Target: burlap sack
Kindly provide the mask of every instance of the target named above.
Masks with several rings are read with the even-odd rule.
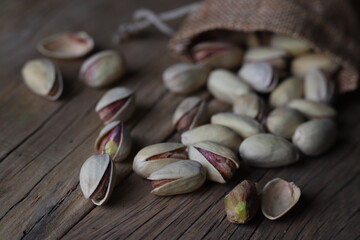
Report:
[[[220,30],[251,32],[256,31],[269,31],[288,35],[296,38],[305,40],[311,43],[315,49],[329,56],[342,65],[342,68],[336,78],[340,92],[344,92],[358,88],[358,83],[360,64],[360,26],[355,12],[347,0],[205,0],[198,9],[185,20],[182,26],[170,42],[170,48],[175,55],[181,58],[190,58],[190,47],[200,38],[206,38],[211,31]]]

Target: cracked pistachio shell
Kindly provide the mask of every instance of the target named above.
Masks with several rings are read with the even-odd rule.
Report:
[[[49,100],[54,101],[58,99],[62,93],[63,89],[63,80],[61,74],[59,70],[53,62],[47,59],[34,59],[26,62],[22,69],[22,74],[24,82],[31,91],[36,94],[44,97]]]
[[[207,178],[212,181],[220,183],[226,183],[227,179],[225,179],[218,169],[211,163],[209,161],[197,148],[203,149],[211,153],[213,153],[229,160],[235,165],[236,169],[239,168],[239,161],[237,157],[233,151],[229,148],[214,142],[210,142],[204,141],[205,142],[200,142],[193,144],[189,146],[189,158],[200,163],[206,170],[207,174]],[[227,163],[219,163],[220,167],[222,167]],[[226,168],[230,168],[227,165]]]
[[[181,134],[181,141],[184,145],[188,145],[204,141],[209,141],[217,143],[228,147],[234,150],[237,150],[239,146],[242,141],[242,138],[232,130],[229,128],[221,125],[215,124],[206,124],[187,131]]]
[[[337,129],[336,125],[333,120],[329,119],[316,119],[304,123],[299,126],[298,127],[295,132],[292,139],[293,143],[300,151],[306,155],[311,156],[316,156],[321,154],[327,151],[334,143],[337,137]]]
[[[175,128],[180,131],[188,130],[198,126],[206,122],[207,118],[207,114],[206,103],[202,98],[196,96],[192,96],[192,97],[185,98],[178,106],[175,111],[173,118],[172,123]]]
[[[108,200],[111,194],[116,182],[115,170],[115,166],[107,153],[102,155],[94,155],[87,159],[81,167],[79,180],[81,189],[85,198],[90,198],[95,205],[101,205]],[[96,197],[101,197],[99,199]]]
[[[237,114],[240,114],[249,116],[260,121],[266,116],[268,109],[265,103],[261,97],[254,93],[248,93],[250,94],[245,94],[240,96],[236,98],[233,104],[233,112]]]
[[[201,187],[204,183],[206,179],[206,172],[200,163],[190,160],[181,160],[167,165],[160,169],[152,173],[147,179],[154,181],[169,180],[173,180],[153,189],[151,193],[161,196],[165,196],[181,194],[192,192],[196,190]]]
[[[108,148],[105,153],[109,154],[114,162],[118,162],[124,160],[129,154],[131,150],[132,142],[131,137],[128,132],[125,128],[123,122],[119,121],[114,121],[108,124],[101,130],[99,135],[95,142],[95,150],[98,154],[102,153],[100,149],[103,138],[108,134],[115,128],[120,125],[120,131],[119,133],[115,133],[117,138],[119,135],[120,142],[118,143],[112,141],[111,145],[106,147],[108,147]]]
[[[281,136],[287,139],[291,139],[297,127],[305,121],[305,118],[301,113],[294,109],[288,108],[277,108],[270,112],[267,118],[265,123],[266,127],[270,133]]]
[[[330,106],[322,103],[316,102],[311,100],[301,99],[296,99],[292,101],[288,104],[288,108],[292,108],[297,110],[310,119],[321,118],[334,118],[336,115],[336,110]]]
[[[305,53],[310,51],[311,47],[306,41],[301,40],[290,37],[283,35],[277,34],[273,34],[270,41],[270,46],[274,48],[281,49],[285,50],[287,52],[291,55],[293,56],[297,56]]]
[[[133,165],[133,170],[140,176],[144,178],[149,177],[152,173],[169,164],[178,161],[187,159],[186,146],[182,144],[178,143],[167,142],[165,143],[161,143],[150,145],[140,150],[134,158]],[[152,160],[147,160],[154,156],[164,154],[168,152],[179,152],[171,157],[164,156],[160,156],[159,158]]]
[[[329,74],[328,74],[321,70],[317,69],[313,69],[306,73],[304,80],[304,95],[306,99],[324,103],[330,103],[333,98],[335,94],[335,84],[330,78]]]
[[[303,94],[303,80],[295,77],[289,77],[282,82],[271,92],[269,100],[271,106],[274,107],[282,107],[287,105],[290,101],[294,99],[301,98]]]
[[[163,76],[163,81],[165,85],[171,92],[183,94],[188,94],[197,90],[204,86],[206,83],[208,75],[210,70],[207,66],[198,64],[186,63],[178,63],[171,66],[164,71]]]
[[[102,110],[112,104],[123,99],[127,99],[125,103],[117,110],[116,111],[109,120],[104,120],[106,125],[107,123],[117,120],[125,121],[130,118],[133,113],[135,109],[135,93],[130,89],[123,87],[117,87],[109,90],[105,93],[99,101],[96,106],[95,111],[99,113]]]
[[[271,220],[275,220],[281,217],[289,211],[292,207],[296,205],[301,195],[301,191],[299,187],[298,187],[292,182],[288,182],[280,178],[275,178],[267,183],[264,187],[262,192],[261,203],[261,208],[263,213],[265,217]]]
[[[227,113],[223,112],[225,113],[218,113],[212,116],[211,119],[211,123],[214,124],[222,125],[231,129],[241,136],[242,138],[246,138],[256,134],[264,132],[264,130],[261,124],[250,116],[238,114],[231,113]]]
[[[260,134],[254,135],[244,140],[239,149],[240,155],[244,162],[251,166],[258,167],[265,167],[267,168],[284,166],[289,165],[299,160],[299,155],[297,149],[288,141],[282,137],[271,134],[266,134],[262,133]]]
[[[250,86],[239,78],[237,75],[227,70],[218,69],[211,72],[207,83],[207,87],[211,94],[217,99],[224,102],[231,104],[233,103],[236,97],[250,92],[252,91]]]
[[[244,57],[244,62],[247,63],[262,62],[266,62],[273,66],[274,67],[280,70],[286,68],[286,58],[289,54],[284,50],[275,48],[267,47],[255,47],[247,50]]]
[[[304,77],[310,70],[315,68],[323,70],[331,74],[335,72],[338,69],[339,65],[326,56],[321,54],[311,53],[310,54],[302,55],[296,58],[292,61],[291,70],[293,75],[301,77]]]

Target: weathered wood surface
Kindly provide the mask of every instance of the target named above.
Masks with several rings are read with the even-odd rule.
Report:
[[[0,239],[201,239],[355,239],[360,237],[359,224],[360,180],[359,176],[360,96],[357,91],[340,97],[336,106],[339,112],[340,135],[336,145],[331,151],[320,157],[306,159],[290,167],[273,169],[243,169],[238,177],[226,185],[208,183],[197,192],[175,197],[157,197],[150,194],[150,183],[131,172],[131,157],[121,165],[121,182],[116,188],[110,202],[101,207],[96,207],[82,197],[78,182],[78,175],[82,162],[93,153],[93,143],[102,125],[94,111],[94,106],[105,90],[95,90],[87,88],[77,80],[78,70],[82,60],[55,61],[61,68],[65,81],[65,93],[59,102],[49,102],[30,93],[21,81],[20,68],[26,60],[40,56],[34,47],[40,39],[53,33],[69,30],[85,30],[95,37],[98,49],[114,48],[123,50],[129,63],[129,73],[119,84],[136,90],[138,106],[135,114],[127,124],[135,143],[132,156],[142,147],[157,142],[180,139],[171,126],[171,118],[175,107],[182,97],[168,92],[161,83],[161,72],[174,61],[168,54],[166,48],[167,38],[150,30],[151,36],[136,38],[119,46],[111,45],[111,36],[118,23],[129,21],[134,10],[145,6],[160,12],[191,2],[187,0],[178,3],[164,0],[148,1],[59,0],[47,1],[18,1],[2,0],[0,7],[0,137]],[[240,226],[231,224],[226,220],[223,205],[223,196],[244,177],[259,182],[260,186],[276,176],[296,182],[303,194],[298,205],[281,220],[269,221],[260,214],[247,225]],[[210,110],[215,112],[229,108],[211,99]]]

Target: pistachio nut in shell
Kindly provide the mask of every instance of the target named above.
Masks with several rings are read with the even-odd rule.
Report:
[[[281,49],[285,50],[288,53],[293,56],[297,56],[305,53],[310,51],[311,50],[311,46],[305,41],[294,38],[287,36],[279,34],[273,34],[270,41],[270,46],[274,48]]]
[[[329,74],[319,69],[313,69],[306,73],[304,80],[304,95],[306,99],[324,103],[330,103],[332,100],[335,94],[335,84],[331,79]]]
[[[328,105],[310,100],[302,99],[295,99],[290,102],[287,106],[290,108],[296,109],[308,118],[310,119],[323,118],[334,118],[336,115],[336,110],[332,107]]]
[[[208,179],[215,182],[224,183],[232,178],[239,167],[239,161],[233,150],[230,149],[222,145],[212,142],[208,142],[204,141],[193,144],[189,146],[189,157],[191,160],[198,161],[206,170]]]
[[[244,59],[244,63],[265,62],[269,63],[272,66],[277,69],[281,71],[285,69],[287,64],[286,62],[286,58],[289,54],[285,51],[286,50],[269,47],[253,47],[255,48],[250,48],[245,52]]]
[[[232,104],[237,96],[252,92],[251,88],[248,84],[243,81],[235,74],[227,70],[219,69],[212,71],[209,76],[207,83],[207,87],[211,94],[217,99],[223,102],[227,103]]]
[[[241,136],[242,138],[246,138],[256,134],[264,132],[264,130],[262,126],[258,121],[251,117],[246,115],[230,113],[228,112],[224,112],[222,113],[218,113],[212,116],[211,119],[211,123],[225,126],[231,129]]]
[[[208,75],[210,70],[207,66],[198,64],[186,63],[178,63],[171,66],[164,71],[163,76],[163,81],[165,85],[171,92],[183,94],[188,94],[197,90],[204,86],[206,83]]]
[[[321,54],[314,53],[310,53],[308,54],[302,55],[296,58],[292,61],[291,70],[293,75],[301,77],[305,77],[306,73],[315,68],[323,70],[329,73],[330,74],[334,73],[339,67],[339,65],[326,56]]]
[[[277,108],[268,114],[265,124],[268,131],[273,134],[281,136],[287,139],[291,139],[297,127],[301,124],[306,120],[304,116],[301,113],[294,109],[288,108]]]
[[[108,200],[110,196],[115,185],[116,180],[115,171],[115,166],[107,153],[102,155],[94,155],[87,159],[81,167],[79,180],[81,189],[85,198],[90,198],[95,205],[101,205]]]
[[[299,155],[297,149],[288,141],[285,138],[271,134],[266,134],[262,133],[260,134],[254,135],[244,140],[239,149],[240,156],[242,160],[246,163],[251,166],[258,167],[263,167],[267,168],[276,167],[286,166],[298,161]]]
[[[292,139],[293,143],[300,151],[306,155],[311,156],[316,156],[321,154],[327,151],[334,143],[336,139],[337,135],[337,129],[336,125],[333,120],[329,119],[316,119],[304,123],[299,126],[298,127],[295,132]]]
[[[207,115],[206,102],[202,98],[195,96],[190,97],[186,98],[179,104],[174,113],[172,122],[174,127],[179,131],[185,131],[191,129],[200,125],[206,122],[208,118]]]
[[[80,80],[84,82],[88,87],[98,88],[106,86],[112,84],[118,80],[123,76],[126,71],[126,67],[125,60],[123,56],[117,52],[112,50],[106,50],[95,54],[90,57],[83,63],[81,67],[79,76]]]
[[[271,220],[275,220],[281,217],[286,213],[294,206],[295,206],[301,196],[301,192],[300,188],[296,186],[293,182],[288,182],[280,178],[275,178],[267,183],[264,187],[262,192],[261,203],[261,208],[263,213],[265,217]]]
[[[123,122],[119,121],[115,121],[106,125],[101,131],[95,143],[95,151],[99,154],[108,154],[114,162],[118,162],[124,160],[129,154],[131,150],[132,142],[131,138],[128,132],[125,128]]]
[[[47,59],[34,59],[26,62],[22,69],[22,75],[24,82],[31,91],[36,94],[44,97],[50,100],[54,101],[58,99],[62,93],[63,89],[63,80],[60,72],[53,62]]]
[[[291,101],[294,99],[301,98],[303,95],[303,80],[299,78],[295,77],[289,77],[279,84],[271,93],[269,98],[269,102],[272,107],[281,107],[285,106]]]
[[[97,104],[95,109],[98,113],[101,120],[106,124],[113,121],[118,120],[125,121],[130,118],[133,113],[135,109],[135,93],[130,89],[123,87],[117,87],[109,90],[104,94]]]
[[[255,184],[248,180],[244,180],[233,189],[226,195],[224,200],[225,206],[225,210],[227,215],[227,219],[232,223],[243,224],[249,221],[256,216],[260,206],[260,198]]]
[[[237,150],[239,146],[242,141],[242,139],[239,135],[229,128],[221,125],[215,124],[206,124],[187,131],[181,134],[181,142],[185,145],[190,145],[199,142],[205,141],[209,141],[217,143],[228,147],[234,150]]]
[[[161,143],[150,145],[140,150],[134,158],[133,165],[133,170],[140,176],[144,178],[149,177],[152,173],[169,164],[181,160],[185,160],[189,158],[186,151],[186,146],[182,144],[173,142],[167,142],[165,143]]]
[[[256,94],[254,93],[250,93],[248,94],[244,94],[236,98],[233,104],[233,112],[237,114],[240,114],[249,116],[260,121],[261,122],[266,115],[268,111],[268,108],[265,103],[263,99]]]
[[[152,173],[147,179],[152,181],[152,185],[154,189],[150,192],[156,195],[163,196],[182,194],[192,192],[196,190],[202,186],[206,179],[206,172],[200,163],[190,160],[181,160],[176,162],[171,163],[156,171]]]

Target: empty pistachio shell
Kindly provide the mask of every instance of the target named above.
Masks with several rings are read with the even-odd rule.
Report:
[[[217,124],[222,125],[228,127],[234,131],[242,137],[242,138],[246,138],[256,134],[264,132],[264,130],[261,124],[250,116],[238,114],[230,113],[220,113],[213,115],[211,118],[211,123],[213,124]]]
[[[263,213],[265,217],[271,220],[277,219],[281,217],[286,213],[297,203],[299,199],[301,194],[301,190],[292,182],[288,182],[284,180],[279,178],[275,178],[267,183],[264,187],[262,192],[261,203],[261,208]]]
[[[246,82],[257,91],[259,92],[266,93],[271,91],[275,88],[278,83],[279,78],[277,73],[269,63],[263,62],[257,62],[255,63],[250,63],[244,64],[240,70],[239,69],[239,74],[240,78],[244,80]]]
[[[115,82],[124,75],[126,69],[124,57],[117,52],[110,50],[106,50],[108,51],[103,51],[96,54],[92,56],[85,61],[81,67],[79,77],[87,86],[97,88],[107,86]]]
[[[195,91],[203,87],[206,83],[209,72],[210,69],[204,65],[187,63],[178,63],[167,68],[163,74],[163,81],[166,87],[171,91],[176,93],[187,94]]]
[[[293,75],[301,77],[304,77],[310,70],[315,68],[323,70],[331,74],[335,72],[338,68],[339,66],[329,58],[321,54],[305,54],[307,55],[302,55],[298,57],[293,60],[291,68]]]
[[[278,34],[273,34],[270,41],[270,46],[275,48],[282,49],[289,53],[290,55],[295,56],[305,53],[309,51],[310,51],[311,46],[306,42],[301,40]]]
[[[212,142],[204,142],[200,142],[189,146],[189,159],[197,161],[206,169],[208,179],[215,182],[224,183],[228,180],[231,179],[239,166],[239,160],[231,149],[216,143]]]
[[[188,159],[185,145],[178,143],[174,143],[168,142],[166,143],[160,143],[148,146],[139,151],[134,158],[133,165],[133,169],[136,173],[142,177],[146,178],[150,176],[150,174],[169,164],[180,160],[184,160]]]
[[[297,127],[305,121],[305,118],[301,113],[294,109],[288,108],[278,108],[271,111],[266,120],[266,126],[269,132],[283,137],[287,139],[291,139]]]
[[[288,104],[288,107],[292,108],[297,110],[307,117],[311,119],[318,118],[332,118],[336,116],[336,112],[334,108],[325,104],[316,102],[314,101],[302,99],[295,99]]]
[[[135,96],[134,92],[130,89],[122,87],[117,87],[109,90],[104,94],[97,104],[95,109],[98,113],[101,120],[106,124],[112,121],[118,120],[125,121],[130,118],[133,113],[135,109]]]
[[[330,78],[329,74],[328,74],[321,70],[317,69],[312,69],[305,75],[304,82],[304,92],[305,98],[311,100],[319,102],[328,103],[330,103],[333,98],[335,94],[335,84]]]
[[[185,98],[178,106],[174,114],[172,124],[173,122],[174,127],[179,131],[185,131],[191,129],[200,125],[206,122],[207,118],[207,114],[206,105],[205,101],[199,97],[193,96],[191,97]]]
[[[198,142],[207,141],[215,142],[228,147],[234,150],[237,150],[242,140],[242,138],[231,129],[220,125],[214,124],[206,124],[187,131],[181,134],[181,142],[186,145],[194,144]]]
[[[271,134],[260,134],[254,135],[244,140],[239,149],[240,155],[245,162],[251,166],[258,167],[276,167],[285,166],[291,164],[299,160],[299,155],[295,147],[288,141],[282,137]]]
[[[303,80],[295,77],[291,77],[286,79],[277,86],[271,93],[269,100],[271,106],[274,107],[282,107],[287,105],[290,101],[294,99],[301,98],[303,94]]]
[[[90,198],[95,205],[101,205],[108,200],[110,196],[115,185],[115,165],[110,159],[109,155],[104,154],[102,155],[94,155],[87,159],[81,167],[79,181],[80,179],[80,186],[85,198]]]
[[[150,192],[156,195],[163,196],[182,194],[192,192],[196,190],[202,186],[206,179],[206,172],[200,163],[190,160],[181,160],[176,162],[169,164],[158,170],[152,173],[147,179],[152,180],[152,185],[154,189]]]
[[[300,151],[306,155],[313,156],[319,155],[323,153],[329,149],[334,143],[336,139],[337,135],[337,128],[333,120],[329,119],[316,119],[304,123],[299,126],[296,130],[293,136],[292,140],[294,144]]]
[[[255,184],[248,180],[244,180],[233,189],[226,195],[224,200],[227,217],[228,220],[233,223],[243,224],[251,220],[255,216],[258,211],[260,203],[260,198]]]
[[[92,38],[88,34],[84,32],[65,32],[50,36],[40,41],[37,47],[38,51],[47,57],[51,57],[61,59],[69,59],[81,57],[85,55],[91,51],[94,47],[94,42]]]
[[[106,125],[101,131],[95,143],[95,149],[97,153],[102,154],[106,154],[110,155],[111,159],[116,162],[124,160],[128,156],[130,152],[132,143],[131,138],[124,126],[123,122],[118,121],[114,121]]]
[[[36,94],[44,97],[52,101],[57,100],[60,96],[63,90],[63,80],[60,72],[56,66],[50,60],[46,59],[35,59],[29,61],[25,63],[24,67],[22,69],[22,73],[23,79],[25,83],[30,90]]]
[[[244,57],[244,62],[246,63],[261,62],[266,62],[270,64],[274,67],[280,70],[286,68],[286,62],[285,58],[286,58],[288,54],[285,50],[268,47],[255,47],[247,50]]]
[[[260,121],[264,118],[267,113],[268,109],[265,103],[262,98],[260,98],[257,94],[251,93],[247,94],[245,94],[240,96],[236,98],[233,104],[233,112],[237,114],[241,114],[249,116]]]
[[[215,98],[219,100],[227,103],[232,104],[236,97],[241,95],[247,93],[251,92],[251,89],[249,85],[243,81],[235,74],[226,70],[218,69],[211,72],[207,83],[207,87],[210,92]]]

